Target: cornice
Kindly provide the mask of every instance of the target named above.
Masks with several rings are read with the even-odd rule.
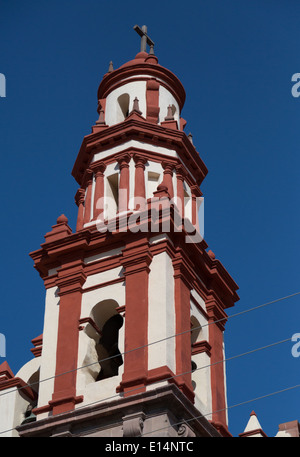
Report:
[[[170,129],[142,120],[130,118],[118,124],[113,125],[101,131],[85,136],[78,154],[72,171],[72,175],[79,184],[82,185],[85,171],[91,164],[94,154],[106,151],[116,146],[118,146],[131,140],[141,141],[150,145],[155,145],[171,149],[175,149],[191,173],[197,177],[197,185],[201,184],[208,172],[207,168],[193,145],[183,131]]]
[[[206,252],[207,245],[204,240],[200,243],[186,243],[187,234],[184,228],[178,232],[177,225],[178,219],[175,214],[176,209],[171,207],[168,217],[170,218],[170,228],[167,234],[170,241],[164,241],[161,245],[155,244],[138,248],[139,255],[128,249],[131,242],[155,236],[165,233],[161,228],[163,226],[162,222],[166,216],[165,211],[152,212],[150,199],[146,210],[140,213],[140,229],[136,234],[128,230],[128,221],[131,213],[126,215],[114,233],[108,232],[101,233],[97,229],[96,224],[86,229],[73,233],[62,239],[52,242],[42,244],[40,249],[29,254],[35,263],[35,267],[46,283],[49,278],[48,271],[64,263],[66,259],[83,259],[99,252],[112,249],[112,246],[127,247],[121,255],[114,256],[113,265],[119,265],[136,261],[141,254],[146,256],[145,268],[149,260],[148,256],[150,251],[150,257],[160,250],[162,245],[166,246],[172,258],[178,274],[183,275],[187,278],[190,289],[196,288],[197,277],[201,279],[201,295],[204,300],[214,297],[218,303],[218,309],[223,310],[234,305],[239,298],[236,292],[238,287],[220,261],[214,258],[211,253]],[[97,265],[87,264],[83,267],[84,273],[88,275],[96,268],[100,268],[101,263],[96,261]],[[159,228],[156,232],[145,230],[144,226],[153,227],[152,216]],[[53,280],[56,284],[57,275]]]

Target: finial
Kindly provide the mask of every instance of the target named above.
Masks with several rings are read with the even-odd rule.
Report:
[[[174,120],[173,111],[172,107],[170,104],[167,109],[167,116],[165,118],[166,122],[168,120]]]
[[[114,71],[113,64],[113,63],[111,60],[109,64],[108,73],[109,73],[113,71]]]
[[[154,51],[154,46],[152,45],[151,44],[149,53],[145,60],[145,62],[152,64],[156,64],[158,63],[158,59],[155,54]]]
[[[139,108],[139,101],[137,97],[136,96],[133,102],[133,107],[132,112],[137,112],[138,114],[142,114],[142,113]]]
[[[104,112],[105,111],[101,108],[99,112],[99,118],[96,122],[96,124],[99,124],[104,125],[105,123]]]
[[[188,138],[193,145],[193,136],[190,132],[188,135]]]
[[[68,218],[63,214],[57,218],[57,224],[67,224],[68,222]]]

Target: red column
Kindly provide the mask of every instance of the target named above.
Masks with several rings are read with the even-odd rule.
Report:
[[[106,165],[102,162],[97,164],[98,165],[94,168],[95,176],[95,186],[94,201],[93,216],[93,220],[96,220],[99,215],[103,212],[104,208],[104,204],[103,200],[101,201],[104,197],[104,172],[106,168]]]
[[[177,203],[178,209],[183,219],[184,217],[184,188],[183,184],[184,180],[184,175],[185,175],[183,167],[180,165],[176,167],[177,189],[177,197],[178,201]]]
[[[173,165],[167,162],[163,162],[162,165],[162,166],[164,170],[164,183],[168,188],[168,192],[170,196],[171,200],[174,196],[173,183],[173,178],[172,180],[173,174]]]
[[[119,211],[120,213],[128,210],[129,196],[130,185],[129,174],[129,163],[131,158],[129,154],[123,154],[117,157],[117,161],[119,165],[120,170],[119,191]]]
[[[181,376],[176,376],[176,383],[189,399],[192,401],[194,400],[194,395],[191,376],[191,336],[189,331],[190,327],[190,293],[191,287],[190,283],[191,273],[187,264],[179,251],[173,261],[174,273],[175,299],[175,310],[176,334],[179,334],[176,337],[176,375],[179,374]],[[181,375],[181,373],[186,373]]]
[[[87,191],[85,199],[85,205],[84,220],[84,224],[88,223],[91,219],[91,211],[92,191],[93,177],[93,173],[91,170],[87,170],[87,174],[86,183]]]
[[[198,186],[193,186],[191,187],[192,197],[192,223],[198,232],[200,231],[199,227],[198,206],[198,202],[197,200],[202,194]]]
[[[134,158],[135,164],[135,184],[134,197],[136,202],[134,207],[138,210],[137,206],[138,204],[141,211],[144,207],[143,202],[145,202],[146,198],[145,179],[145,165],[147,161],[144,157],[135,154],[133,158]]]
[[[76,384],[78,353],[78,324],[81,310],[82,290],[82,286],[86,279],[83,269],[84,265],[81,260],[77,260],[64,265],[59,269],[58,274],[57,286],[59,287],[59,294],[60,298],[57,342],[56,359],[56,367],[53,396],[49,404],[53,411],[54,415],[74,409],[74,405],[82,400],[82,397],[76,397]]]
[[[82,230],[83,226],[84,216],[84,196],[85,192],[84,189],[80,188],[77,192],[75,198],[76,203],[78,207],[78,213],[77,220],[76,231]]]
[[[147,239],[129,243],[123,251],[123,257],[122,264],[125,269],[124,273],[126,284],[125,323],[125,342],[124,371],[120,389],[129,395],[133,395],[145,391],[145,386],[147,378],[148,366],[148,351],[147,347],[148,339],[148,286],[149,268],[152,258]],[[142,349],[135,350],[137,347]],[[129,391],[135,389],[132,393]]]
[[[212,403],[212,422],[227,429],[226,403],[225,384],[225,380],[224,363],[220,362],[224,360],[223,343],[223,334],[227,317],[221,305],[219,306],[215,298],[211,296],[206,301],[206,308],[209,319],[209,343],[211,346],[211,381]],[[219,321],[216,323],[212,323],[215,321]],[[224,320],[219,320],[224,318]]]

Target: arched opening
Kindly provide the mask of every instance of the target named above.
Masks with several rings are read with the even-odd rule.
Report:
[[[36,416],[33,412],[34,408],[37,408],[39,389],[40,371],[39,369],[31,375],[27,382],[27,383],[34,392],[35,395],[33,399],[27,404],[26,409],[23,414],[24,414],[23,419],[21,425],[36,421]]]
[[[101,369],[97,378],[97,381],[118,375],[119,368],[123,363],[123,359],[118,347],[119,331],[123,324],[123,319],[121,315],[115,314],[106,321],[103,327],[98,345],[97,352],[99,356],[100,364]]]
[[[120,95],[117,100],[118,102],[118,114],[117,118],[118,122],[125,120],[129,113],[129,105],[130,99],[129,94],[125,93],[125,94]]]
[[[97,304],[92,310],[90,316],[98,330],[98,333],[95,342],[95,348],[100,367],[100,370],[96,378],[97,381],[119,375],[119,368],[123,363],[123,358],[119,349],[119,331],[123,325],[123,317],[115,310],[119,305],[115,300],[109,299],[110,300],[105,300]]]

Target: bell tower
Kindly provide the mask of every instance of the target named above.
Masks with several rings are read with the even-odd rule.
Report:
[[[78,214],[76,228],[72,231],[65,216],[60,216],[47,234],[41,248],[30,254],[35,267],[45,284],[46,297],[43,333],[34,341],[38,346],[32,366],[39,375],[33,410],[36,419],[16,427],[20,436],[229,436],[226,409],[226,389],[223,334],[227,317],[226,310],[238,300],[236,284],[200,235],[199,209],[202,199],[201,185],[208,171],[190,137],[184,131],[186,122],[181,115],[185,100],[185,90],[178,78],[159,63],[146,27],[134,28],[141,37],[141,49],[132,60],[115,69],[111,63],[98,88],[98,117],[89,134],[84,137],[72,171],[79,188],[75,196]],[[25,384],[33,375],[30,363],[23,371]]]

